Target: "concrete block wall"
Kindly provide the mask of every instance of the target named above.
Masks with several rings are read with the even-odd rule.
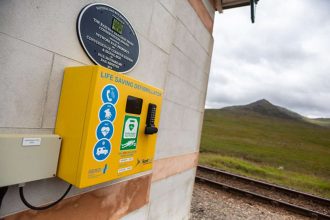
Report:
[[[155,168],[149,179],[144,179],[138,175],[132,178],[144,183],[149,180],[148,191],[143,191],[138,195],[126,193],[127,206],[114,208],[113,213],[103,214],[108,219],[188,219],[189,211],[199,147],[200,137],[213,43],[212,35],[198,15],[201,10],[208,13],[210,21],[213,21],[214,9],[212,0],[201,1],[203,7],[196,8],[187,0],[103,0],[108,4],[122,12],[130,21],[138,36],[140,47],[140,58],[135,68],[128,75],[164,90],[164,96],[155,157]],[[88,65],[93,64],[80,46],[76,31],[76,19],[81,9],[86,5],[95,1],[81,0],[53,0],[1,0],[0,6],[0,133],[21,133],[30,134],[53,133],[54,129],[64,68],[68,66]],[[100,192],[110,192],[118,188],[126,192],[131,179],[106,183],[82,190],[74,189],[63,203],[68,204],[56,207],[60,212],[50,210],[47,214],[29,211],[21,212],[27,209],[19,199],[16,186],[10,187],[0,211],[0,217],[12,218],[32,216],[36,219],[55,218],[66,212],[89,198],[89,194]],[[60,196],[67,184],[56,178],[28,183],[28,197],[36,206],[51,202]],[[146,201],[135,205],[131,201]],[[162,169],[168,168],[166,174],[162,173]]]

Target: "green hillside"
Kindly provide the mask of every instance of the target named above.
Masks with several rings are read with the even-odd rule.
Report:
[[[314,124],[326,127],[330,127],[330,119],[328,118],[317,118],[313,119],[305,118],[306,121]]]
[[[264,99],[246,106],[229,107],[216,110],[205,110],[201,147],[200,163],[215,166],[219,168],[249,176],[292,187],[328,197],[330,197],[330,128],[317,125],[307,122],[304,117],[298,114],[281,107],[273,105]]]

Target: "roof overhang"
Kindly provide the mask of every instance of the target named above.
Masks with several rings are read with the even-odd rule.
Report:
[[[220,12],[220,13],[224,10],[233,8],[245,6],[249,6],[250,4],[250,0],[216,0],[216,10]]]

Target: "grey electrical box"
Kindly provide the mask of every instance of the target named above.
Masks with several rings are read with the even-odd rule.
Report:
[[[12,185],[56,176],[56,172],[61,142],[60,136],[56,135],[6,135],[0,134],[0,187]]]

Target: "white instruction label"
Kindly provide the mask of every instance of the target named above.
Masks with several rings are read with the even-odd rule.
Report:
[[[118,161],[121,163],[129,162],[133,161],[133,157],[129,157],[131,158],[123,158]]]
[[[122,173],[123,172],[132,170],[132,166],[128,167],[122,168],[118,170],[118,173]]]
[[[22,145],[23,146],[40,146],[41,144],[41,138],[23,138]]]

